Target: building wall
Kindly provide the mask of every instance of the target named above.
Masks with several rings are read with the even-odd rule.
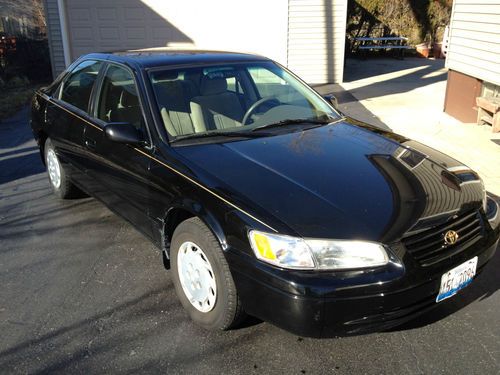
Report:
[[[44,0],[44,5],[46,17],[47,29],[47,34],[49,42],[50,57],[52,66],[52,73],[54,78],[61,72],[63,71],[66,66],[65,64],[64,53],[60,23],[58,4],[57,0]]]
[[[168,17],[163,16],[141,1],[135,0],[108,0],[104,2],[97,0],[72,0],[65,2],[69,39],[70,60],[73,60],[84,54],[98,51],[103,52],[128,49],[136,49],[163,46],[169,43],[192,43],[192,39],[185,34],[180,28],[169,22]],[[165,14],[169,14],[168,9]]]
[[[347,0],[289,0],[288,17],[288,67],[309,83],[341,82],[343,77],[347,8]]]
[[[476,122],[475,98],[481,94],[481,86],[483,81],[496,85],[500,85],[500,0],[454,0],[450,23],[449,45],[447,54],[446,65],[451,71],[448,77],[445,105],[445,112],[464,122]]]
[[[81,55],[91,52],[160,47],[187,47],[201,49],[214,49],[255,53],[264,55],[286,65],[287,53],[287,18],[288,0],[255,0],[249,1],[221,0],[209,1],[187,0],[182,1],[174,0],[109,0],[105,2],[98,0],[46,0],[51,32],[49,39],[52,48],[61,55],[62,45],[60,20],[57,13],[57,2],[63,4],[67,27],[69,63]],[[60,61],[54,63],[56,71],[62,71]]]
[[[286,65],[287,23],[287,16],[288,0],[213,0],[209,1],[189,0],[142,0],[143,3],[158,14],[167,19],[180,31],[187,35],[192,40],[194,47],[202,49],[215,49],[255,53],[266,56]]]
[[[311,83],[339,82],[342,78],[347,0],[216,0],[210,1],[188,0],[109,0],[105,2],[97,0],[46,0],[49,26],[49,43],[57,58],[64,57],[61,51],[63,43],[61,34],[67,35],[67,63],[83,54],[91,52],[171,46],[234,51],[254,53],[269,57],[290,68]],[[57,11],[57,3],[63,4],[63,16],[67,31],[62,33]],[[63,70],[60,61],[54,60],[55,72]]]
[[[448,68],[488,82],[500,85],[500,0],[454,0],[450,24],[450,31],[449,46],[446,64]]]
[[[476,98],[481,95],[481,91],[482,81],[478,79],[459,72],[451,69],[448,73],[447,84],[445,98],[445,107],[443,111],[465,123],[473,123],[477,121]]]

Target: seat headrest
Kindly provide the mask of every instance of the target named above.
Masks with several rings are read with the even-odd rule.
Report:
[[[113,67],[109,68],[106,74],[109,79],[115,82],[120,82],[124,83],[128,81],[132,81],[133,82],[132,76],[130,74],[127,70],[120,68]]]
[[[94,82],[96,77],[88,73],[81,73],[79,79],[79,81],[80,87],[84,87],[91,86]]]
[[[124,107],[137,106],[138,104],[138,100],[137,95],[133,86],[132,87],[128,87],[124,88],[121,94],[120,101],[121,106]]]
[[[200,95],[214,95],[226,92],[227,90],[227,82],[225,78],[220,77],[216,77],[212,78],[204,77],[201,82],[200,91]]]
[[[179,72],[175,70],[166,70],[168,71],[159,72],[155,73],[154,76],[155,80],[160,81],[161,81],[168,80],[166,81],[174,80],[178,79],[179,75]]]

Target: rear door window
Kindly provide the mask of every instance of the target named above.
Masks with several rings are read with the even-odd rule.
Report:
[[[76,66],[70,74],[63,81],[59,89],[58,98],[59,99],[80,109],[87,112],[90,98],[94,84],[97,78],[102,62],[98,61],[86,60]]]

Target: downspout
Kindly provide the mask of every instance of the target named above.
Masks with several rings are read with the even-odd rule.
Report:
[[[69,46],[68,32],[66,16],[65,5],[65,0],[57,0],[58,10],[60,22],[60,26],[64,57],[65,67],[69,66],[71,62],[71,58]]]

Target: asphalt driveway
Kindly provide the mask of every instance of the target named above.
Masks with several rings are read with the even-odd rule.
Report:
[[[59,201],[51,194],[46,176],[28,126],[27,112],[23,111],[0,125],[0,373],[41,373],[45,372],[86,373],[138,372],[240,374],[252,373],[305,374],[333,373],[402,374],[439,373],[500,374],[500,253],[471,285],[459,295],[441,304],[432,312],[396,330],[363,336],[322,340],[297,337],[267,323],[251,320],[242,329],[212,334],[192,324],[177,301],[169,273],[163,268],[159,252],[128,224],[93,199]]]

